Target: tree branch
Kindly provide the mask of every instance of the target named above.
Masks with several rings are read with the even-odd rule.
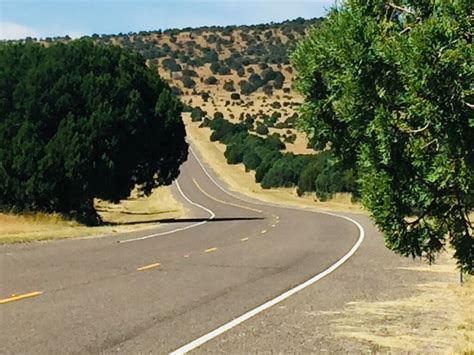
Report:
[[[423,131],[429,127],[430,123],[429,121],[425,126],[414,130],[407,130],[406,133],[419,133]]]
[[[404,7],[397,5],[393,3],[389,3],[389,6],[393,7],[393,8],[406,13],[410,14],[414,16],[415,14],[414,12]]]
[[[399,34],[399,35],[403,35],[405,33],[409,32],[411,29],[411,27],[407,27],[403,29]]]

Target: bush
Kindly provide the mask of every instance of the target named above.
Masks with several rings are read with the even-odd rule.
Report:
[[[210,98],[210,94],[207,92],[202,92],[201,94],[201,98],[202,98],[204,102],[208,102],[209,98]]]
[[[284,84],[285,79],[284,75],[280,72],[276,72],[274,82],[274,88],[277,89],[282,89]]]
[[[276,133],[275,133],[267,137],[265,141],[268,146],[271,147],[272,150],[282,150],[286,148],[285,144],[282,142],[281,141]]]
[[[257,169],[260,164],[261,164],[262,160],[256,152],[255,150],[251,149],[245,151],[242,161],[245,166],[246,170],[246,171],[255,170]]]
[[[223,86],[223,89],[229,92],[235,92],[236,90],[234,86],[234,83],[231,81],[226,81]]]
[[[205,79],[204,83],[208,85],[216,85],[218,82],[217,78],[215,76],[211,76],[206,79]]]
[[[240,94],[236,93],[232,93],[231,95],[231,99],[234,100],[240,100],[241,96],[240,98]]]
[[[221,75],[230,75],[231,73],[231,71],[229,67],[225,66],[221,66],[218,70],[218,74]]]
[[[200,121],[206,116],[206,112],[204,111],[199,107],[194,107],[191,111],[191,118],[192,122]]]
[[[296,156],[292,154],[285,154],[280,159],[275,162],[271,168],[265,175],[261,183],[263,188],[280,187],[291,187],[296,185],[303,170],[309,159],[307,156]]]
[[[259,125],[258,125],[256,129],[256,133],[260,134],[261,135],[266,135],[270,132],[269,131],[268,127],[262,124],[261,124]]]
[[[177,64],[175,60],[171,58],[167,58],[162,61],[162,67],[166,69],[171,72],[178,72],[182,70],[181,66],[178,64]]]
[[[197,75],[196,71],[189,69],[183,69],[182,72],[183,75],[191,77],[198,77],[198,73]]]
[[[190,77],[188,76],[183,76],[181,79],[182,82],[185,88],[189,88],[190,89],[195,87],[196,85],[195,81]]]

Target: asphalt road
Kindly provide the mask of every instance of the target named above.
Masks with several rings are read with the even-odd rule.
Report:
[[[261,204],[243,197],[230,195],[221,189],[226,186],[211,173],[207,173],[191,153],[174,188],[175,194],[191,212],[190,218],[159,224],[156,229],[101,238],[1,246],[0,251],[0,300],[37,291],[42,294],[12,302],[0,304],[0,353],[106,353],[118,351],[128,353],[167,353],[186,345],[318,275],[323,276],[340,263],[361,240],[360,229],[349,220],[326,214]],[[331,273],[324,280],[330,281]]]

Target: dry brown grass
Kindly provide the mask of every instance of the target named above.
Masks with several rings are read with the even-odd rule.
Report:
[[[189,115],[185,115],[186,128],[188,136],[197,148],[206,162],[221,179],[227,183],[232,190],[252,197],[272,203],[290,205],[308,208],[318,208],[324,210],[342,211],[358,213],[365,213],[360,204],[352,203],[350,196],[346,194],[340,194],[328,201],[322,202],[318,201],[312,196],[298,197],[294,188],[263,189],[260,185],[255,182],[254,172],[245,172],[244,164],[232,165],[227,164],[226,160],[223,154],[225,150],[225,145],[217,142],[209,142],[210,129],[206,128],[199,128],[199,124],[191,122]]]
[[[474,280],[470,279],[463,286],[449,282],[433,282],[417,285],[415,295],[407,298],[370,302],[365,301],[348,303],[343,311],[339,312],[325,313],[333,316],[331,323],[331,328],[336,335],[342,337],[347,337],[370,343],[378,347],[388,348],[391,352],[402,353],[441,353],[446,354],[474,352]],[[428,267],[409,268],[411,271],[445,273],[449,274],[451,280],[456,278],[457,271],[453,261],[444,254],[439,264]]]
[[[106,235],[123,232],[127,232],[154,227],[162,219],[182,217],[185,213],[184,207],[174,199],[169,187],[160,187],[147,197],[139,197],[135,190],[130,198],[117,204],[113,204],[102,201],[96,201],[96,207],[103,220],[111,225],[92,227],[85,226],[73,221],[66,220],[58,214],[46,214],[42,213],[18,215],[12,214],[0,214],[0,244],[63,239],[77,237],[84,237]]]

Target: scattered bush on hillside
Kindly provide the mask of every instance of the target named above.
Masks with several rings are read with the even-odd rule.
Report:
[[[229,92],[235,92],[236,90],[234,86],[234,83],[231,81],[226,81],[223,86],[223,89]]]
[[[188,76],[182,76],[181,80],[185,88],[189,88],[190,89],[195,87],[196,86],[196,82],[190,77]]]
[[[234,100],[239,100],[241,99],[240,94],[236,93],[232,93],[231,95],[231,99]]]
[[[208,114],[199,107],[193,107],[191,111],[191,119],[193,122],[200,121]]]
[[[218,82],[217,78],[214,76],[210,76],[206,79],[205,79],[204,83],[208,85],[216,85]]]

